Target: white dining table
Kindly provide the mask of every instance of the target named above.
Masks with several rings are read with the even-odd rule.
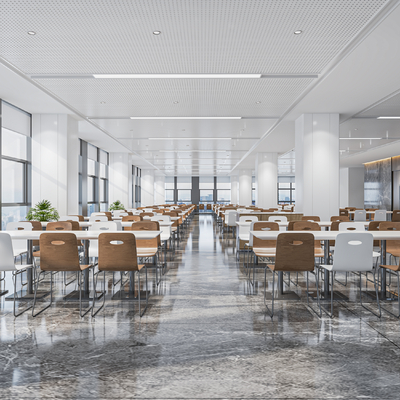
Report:
[[[353,232],[357,233],[357,231],[326,231],[323,230],[319,231],[290,231],[290,233],[311,233],[314,235],[314,239],[324,241],[324,264],[329,264],[329,241],[335,240],[338,234],[345,232],[349,233]],[[374,239],[381,241],[381,264],[386,265],[386,240],[400,240],[400,231],[367,231],[372,234]],[[276,240],[279,234],[284,233],[279,231],[250,231],[251,234],[260,239],[269,240]],[[386,270],[382,268],[381,275],[381,285],[380,298],[383,300],[389,298],[386,291]],[[328,299],[329,287],[329,274],[327,270],[325,270],[324,277],[324,297]],[[283,278],[280,281],[279,291],[283,291]]]
[[[41,235],[56,234],[61,234],[66,232],[64,231],[38,231],[16,230],[12,231],[4,231],[11,235],[10,236],[12,240],[27,240],[28,244],[27,261],[28,264],[32,264],[33,255],[32,254],[32,240],[39,240]],[[89,230],[83,231],[67,231],[70,233],[74,233],[77,239],[84,241],[84,264],[89,264],[89,240],[98,240],[98,236],[105,231]],[[142,231],[122,231],[125,233],[130,233],[135,236],[136,239],[153,239],[161,235],[163,231],[140,230]],[[31,297],[33,293],[33,277],[32,270],[30,267],[27,271],[27,293],[28,297]],[[86,296],[89,296],[89,272],[86,268],[84,271],[84,287],[83,291]],[[121,231],[107,231],[107,233],[121,233]]]

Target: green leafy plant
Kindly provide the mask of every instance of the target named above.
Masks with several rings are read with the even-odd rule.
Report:
[[[125,206],[122,204],[120,200],[115,200],[109,207],[109,211],[120,210],[125,210]]]
[[[43,200],[39,202],[34,206],[30,209],[26,217],[27,220],[32,221],[32,220],[44,222],[47,221],[58,221],[59,215],[57,211],[51,204],[50,200]]]

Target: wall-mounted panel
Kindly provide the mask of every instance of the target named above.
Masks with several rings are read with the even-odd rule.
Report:
[[[377,208],[381,209],[392,210],[392,175],[391,158],[380,160],[364,164],[364,208]]]

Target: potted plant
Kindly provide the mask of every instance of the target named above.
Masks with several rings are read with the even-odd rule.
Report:
[[[30,209],[26,217],[27,220],[30,221],[34,220],[43,222],[48,221],[58,221],[59,215],[57,211],[51,204],[50,200],[43,200],[39,202],[34,206]]]
[[[121,210],[125,210],[125,208],[123,204],[122,204],[120,200],[115,200],[109,207],[109,211]]]

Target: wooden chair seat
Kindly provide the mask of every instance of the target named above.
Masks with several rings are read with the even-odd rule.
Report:
[[[396,271],[394,272],[400,271],[400,266],[398,265],[380,265],[381,268],[390,269],[388,270]]]
[[[157,248],[141,248],[137,247],[137,256],[140,257],[152,257],[156,255],[158,250]]]
[[[252,250],[257,257],[275,257],[276,253],[276,248],[253,248]]]

